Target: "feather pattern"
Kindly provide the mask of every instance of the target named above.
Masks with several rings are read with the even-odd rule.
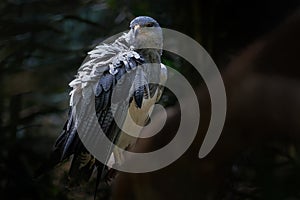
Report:
[[[88,56],[80,67],[74,80],[69,83],[72,90],[70,93],[70,108],[69,117],[64,127],[63,131],[56,141],[51,159],[53,159],[50,164],[53,166],[68,158],[74,154],[69,173],[70,178],[76,182],[89,179],[94,169],[98,169],[97,182],[104,178],[107,171],[107,167],[95,159],[95,157],[88,152],[81,140],[92,141],[94,145],[98,145],[101,141],[103,136],[88,134],[95,132],[97,127],[93,122],[91,114],[95,108],[97,120],[105,135],[113,142],[120,141],[121,128],[114,122],[117,120],[122,123],[126,121],[129,107],[133,106],[141,110],[144,100],[156,92],[151,90],[155,87],[149,87],[146,69],[141,64],[153,61],[144,57],[141,52],[132,50],[128,43],[129,37],[128,33],[123,35],[110,44],[101,44],[88,53]],[[112,145],[101,147],[106,156],[106,162],[110,157],[111,153],[113,152]],[[77,131],[79,124],[83,127],[80,139]],[[149,119],[149,114],[145,113],[145,121]],[[112,98],[113,94],[117,94],[115,98]],[[160,53],[158,60],[160,64]],[[94,104],[94,107],[89,105]]]
[[[88,140],[95,140],[95,144],[98,142],[94,139],[89,137],[88,130],[91,130],[93,126],[89,121],[87,115],[91,97],[93,94],[95,98],[95,108],[98,121],[101,127],[110,140],[114,141],[117,137],[120,128],[115,125],[113,115],[112,109],[121,111],[118,117],[122,121],[127,113],[126,107],[123,103],[123,101],[129,100],[129,91],[132,87],[132,84],[137,77],[135,71],[138,65],[144,63],[143,58],[136,52],[130,49],[126,42],[127,38],[126,33],[111,44],[102,44],[98,46],[93,50],[88,53],[88,56],[79,69],[77,75],[73,81],[69,84],[73,89],[70,93],[70,110],[69,119],[66,124],[63,132],[56,142],[54,148],[59,150],[60,154],[60,161],[65,159],[71,155],[74,154],[70,170],[70,177],[76,176],[81,177],[85,180],[91,175],[91,170],[98,166],[98,171],[104,171],[103,167],[92,160],[96,159],[88,153],[78,136],[77,129],[78,123],[82,123],[84,127],[89,127],[83,135]],[[116,100],[112,106],[111,97],[114,89],[123,97]],[[109,155],[112,150],[111,147],[104,147]],[[142,103],[142,96],[141,94],[139,102]],[[120,84],[116,85],[119,80]]]
[[[147,86],[147,81],[143,72],[142,68],[138,68],[140,69],[137,69],[135,78],[134,83],[134,99],[136,104],[138,108],[140,108],[142,107],[142,103],[144,96],[144,91]]]

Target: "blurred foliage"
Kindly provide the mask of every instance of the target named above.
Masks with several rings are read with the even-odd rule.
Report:
[[[300,194],[298,189],[300,184],[299,180],[300,176],[300,166],[299,159],[300,157],[297,152],[295,145],[290,142],[284,141],[271,141],[263,147],[250,148],[240,154],[232,166],[232,169],[229,177],[227,181],[228,185],[225,189],[224,200],[247,199],[298,199]]]
[[[293,0],[285,4],[281,1],[244,1],[222,0],[203,1],[193,0],[189,2],[174,3],[170,0],[163,1],[153,0],[142,1],[134,0],[67,0],[63,1],[55,0],[1,0],[0,5],[0,80],[1,84],[0,93],[0,128],[1,132],[0,141],[0,189],[1,199],[68,199],[66,189],[62,180],[66,175],[65,169],[61,167],[37,180],[32,179],[34,170],[45,160],[54,141],[61,129],[66,117],[66,112],[68,105],[68,82],[72,79],[85,56],[86,52],[108,36],[127,29],[129,21],[134,17],[140,15],[150,15],[159,21],[162,26],[174,29],[189,35],[201,43],[211,54],[221,69],[233,54],[260,35],[270,30],[299,3]],[[166,53],[164,62],[181,71],[186,75],[191,75],[191,70],[183,68],[187,63]],[[83,199],[92,198],[93,188],[86,187],[70,198]],[[200,83],[199,78],[193,76],[191,81],[196,85]],[[290,174],[291,177],[299,177],[299,174]]]

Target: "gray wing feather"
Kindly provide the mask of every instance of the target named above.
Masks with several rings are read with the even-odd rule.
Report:
[[[57,148],[63,146],[63,153],[61,159],[65,159],[72,154],[75,154],[71,167],[72,174],[82,174],[82,169],[85,173],[90,175],[91,170],[95,167],[97,162],[91,161],[95,157],[88,155],[88,152],[82,144],[81,140],[93,145],[100,145],[103,138],[100,134],[90,134],[97,132],[97,127],[91,114],[95,110],[98,123],[107,137],[113,142],[115,141],[121,129],[116,124],[114,120],[113,112],[117,112],[115,117],[120,122],[124,121],[127,114],[126,104],[123,104],[131,98],[128,95],[135,76],[134,70],[138,64],[143,63],[143,59],[135,52],[129,51],[127,55],[123,50],[122,55],[117,54],[112,58],[110,63],[105,63],[109,66],[103,66],[101,70],[95,68],[100,58],[91,55],[91,60],[87,59],[88,64],[84,63],[80,70],[76,79],[69,84],[73,87],[70,103],[71,105],[71,114],[70,112],[68,127],[61,138],[57,143]],[[112,145],[107,146],[101,146],[101,152],[106,155],[106,160],[108,160],[112,151]],[[112,103],[111,100],[113,89],[120,93],[123,98],[115,99],[116,101]],[[79,139],[77,131],[79,124],[81,137]],[[98,169],[98,173],[104,173],[104,166],[101,170]],[[124,75],[130,72],[134,72],[129,75],[124,77]],[[123,83],[117,85],[115,84],[119,81]],[[91,64],[93,68],[87,69]],[[111,64],[113,63],[114,68],[112,69]]]
[[[69,84],[73,89],[70,94],[70,109],[69,118],[65,125],[64,130],[55,143],[52,158],[54,159],[49,164],[54,165],[74,154],[70,170],[70,176],[82,176],[86,181],[96,167],[97,168],[99,177],[103,178],[105,167],[92,156],[83,145],[82,140],[93,145],[99,145],[103,139],[103,135],[99,134],[89,134],[96,132],[99,125],[105,134],[112,142],[116,141],[120,132],[120,127],[115,123],[115,119],[122,123],[125,119],[128,111],[128,103],[133,97],[138,107],[141,107],[144,96],[149,96],[149,88],[139,87],[148,83],[142,70],[138,70],[138,65],[144,63],[144,59],[137,53],[133,51],[126,45],[127,35],[125,34],[111,44],[103,44],[98,46],[87,54],[89,54],[79,69],[76,78]],[[100,147],[108,160],[112,151],[112,145]],[[111,99],[114,90],[121,98]],[[80,139],[77,131],[80,124]],[[133,87],[137,91],[130,93]],[[91,115],[91,113],[96,111],[96,116]],[[94,123],[95,119],[100,125]],[[132,87],[133,82],[137,83]]]

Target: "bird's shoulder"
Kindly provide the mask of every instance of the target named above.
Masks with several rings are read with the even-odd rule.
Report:
[[[90,90],[93,88],[94,94],[95,96],[99,96],[103,91],[108,91],[111,87],[113,82],[121,78],[122,75],[135,69],[138,65],[143,63],[145,61],[140,54],[135,51],[128,45],[127,40],[128,35],[124,34],[113,42],[109,44],[105,43],[102,43],[95,47],[92,51],[88,52],[88,54],[86,58],[78,70],[77,74],[74,79],[69,84],[72,89],[71,94],[70,92],[71,97],[70,106],[74,105],[75,96],[89,96],[92,94]],[[84,95],[87,91],[89,95]]]

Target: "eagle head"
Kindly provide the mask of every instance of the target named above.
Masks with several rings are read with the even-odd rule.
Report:
[[[158,49],[162,49],[163,38],[162,33],[161,27],[159,25],[157,21],[150,17],[146,16],[139,16],[132,20],[130,24],[130,29],[129,33],[130,35],[130,39],[129,43],[136,49],[141,49],[146,47],[151,48]]]

